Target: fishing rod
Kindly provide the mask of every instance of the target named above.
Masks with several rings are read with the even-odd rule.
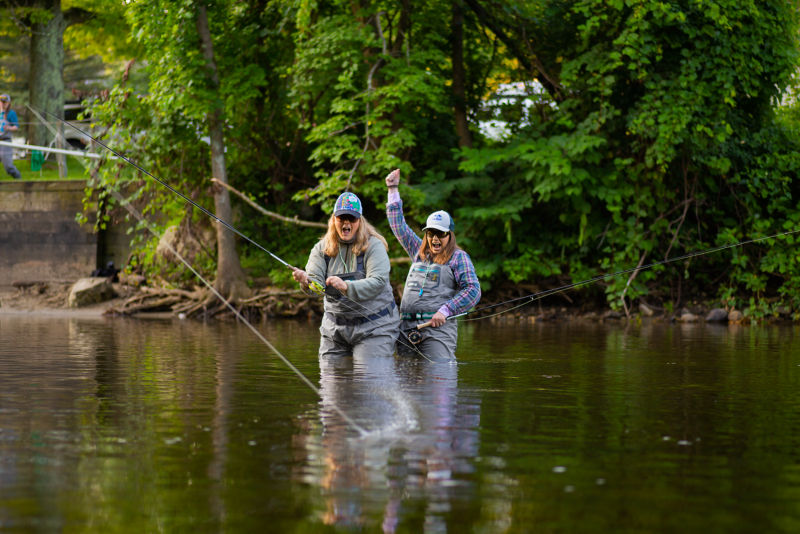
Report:
[[[294,271],[296,268],[242,232],[207,209],[200,205],[184,194],[139,165],[126,156],[113,149],[92,135],[86,132],[74,125],[47,111],[43,111],[48,115],[69,126],[78,132],[84,135],[117,157],[151,178],[174,194],[201,211],[205,214],[221,224],[228,229],[269,255],[281,264]],[[314,280],[309,280],[310,284],[309,286],[315,293],[322,294],[326,288]]]
[[[643,271],[657,266],[693,258],[770,239],[777,238],[798,233],[800,229],[788,231],[751,239],[693,252],[640,266],[621,270],[615,272],[603,274],[584,280],[522,296],[478,308],[459,314],[448,317],[448,319],[455,319],[479,312],[496,308],[500,306],[522,301],[517,306],[492,314],[471,319],[462,319],[466,321],[471,321],[493,317],[512,311],[544,297],[625,274]],[[429,323],[426,324],[419,327],[425,327]]]

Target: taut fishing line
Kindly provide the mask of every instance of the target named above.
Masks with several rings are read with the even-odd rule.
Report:
[[[238,230],[229,223],[223,220],[207,209],[195,202],[191,199],[122,154],[116,151],[90,134],[84,131],[72,124],[49,112],[43,112],[89,138],[100,146],[151,178],[188,203],[200,210],[205,214],[218,222],[234,233],[268,254],[283,265],[294,270],[293,266],[270,251],[260,244]],[[28,106],[40,119],[41,115]],[[48,127],[52,128],[49,124],[45,122]]]
[[[320,398],[322,398],[321,391],[247,320],[232,303],[216,290],[211,283],[207,280],[184,258],[177,251],[170,243],[166,243],[167,247],[193,274],[198,277],[221,302],[244,324],[305,384]],[[213,214],[167,184],[128,159],[100,142],[92,136],[61,119],[49,113],[48,114],[77,130],[128,163],[166,187],[171,191],[198,208],[228,228],[257,246],[288,267],[293,267]],[[159,237],[157,230],[114,189],[109,189],[114,198],[133,216],[147,227],[150,232]],[[350,418],[339,406],[332,402],[331,406],[338,414],[363,437],[367,435],[367,431]],[[41,120],[41,115],[33,109],[29,107]],[[52,133],[59,135],[52,131],[52,126],[48,125]]]
[[[462,319],[462,321],[473,321],[497,316],[514,310],[547,296],[585,285],[622,275],[646,270],[661,265],[693,258],[770,239],[782,237],[800,232],[800,228],[767,236],[755,238],[725,245],[688,253],[683,255],[655,262],[645,265],[596,276],[585,280],[511,299],[494,304],[485,306],[457,315],[452,316],[454,319],[482,311],[517,302],[524,301],[519,304],[508,309],[492,314],[470,319]]]

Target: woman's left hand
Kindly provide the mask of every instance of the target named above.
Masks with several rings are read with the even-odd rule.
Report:
[[[446,316],[444,315],[440,312],[436,312],[432,318],[431,317],[430,323],[432,327],[439,327],[446,323]]]
[[[337,276],[331,276],[326,279],[326,285],[331,286],[335,288],[345,295],[348,286],[346,282]]]

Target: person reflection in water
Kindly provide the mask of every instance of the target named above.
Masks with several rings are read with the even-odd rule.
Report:
[[[325,523],[332,526],[389,532],[416,530],[424,522],[424,532],[447,532],[449,520],[459,515],[459,503],[469,507],[474,457],[478,456],[479,397],[458,390],[458,365],[403,358],[381,360],[391,365],[370,373],[346,363],[353,359],[328,359],[321,367],[320,385],[322,429],[308,435],[308,470],[303,471],[304,481],[319,485],[322,490],[323,508],[319,513]],[[368,430],[367,436],[356,436],[334,409],[334,405],[345,411]]]
[[[305,270],[295,269],[292,276],[307,291],[311,283],[325,288],[324,314],[320,328],[321,338],[319,350],[320,357],[337,356],[353,356],[360,360],[367,357],[392,356],[398,331],[399,317],[389,280],[390,267],[387,242],[362,215],[361,201],[355,194],[347,192],[340,195],[328,223],[328,231],[312,249]]]

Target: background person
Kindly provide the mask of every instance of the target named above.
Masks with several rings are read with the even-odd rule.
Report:
[[[12,142],[12,132],[19,130],[19,125],[17,115],[15,111],[11,109],[11,97],[7,94],[0,94],[0,141],[8,142]],[[0,145],[0,159],[6,172],[15,179],[21,179],[21,172],[14,166],[13,159],[13,148],[10,146]]]
[[[469,255],[457,245],[452,217],[446,211],[436,211],[429,216],[423,229],[423,238],[418,237],[405,222],[399,190],[400,171],[396,168],[385,179],[388,190],[387,215],[391,229],[413,262],[408,274],[400,307],[401,319],[401,338],[396,346],[399,355],[410,355],[418,351],[432,360],[454,359],[457,342],[457,321],[446,321],[447,317],[464,313],[476,305],[481,297],[480,284]],[[415,330],[417,325],[429,321],[432,326],[418,330],[422,339],[415,346],[407,339],[407,332]]]
[[[375,356],[392,356],[398,332],[399,316],[389,281],[390,266],[387,241],[362,216],[361,201],[354,193],[345,192],[337,200],[333,214],[329,219],[327,232],[312,249],[305,270],[295,269],[293,278],[306,290],[312,281],[326,287],[323,318],[320,328],[321,338],[319,351],[320,357],[333,356],[353,356],[360,359]]]

